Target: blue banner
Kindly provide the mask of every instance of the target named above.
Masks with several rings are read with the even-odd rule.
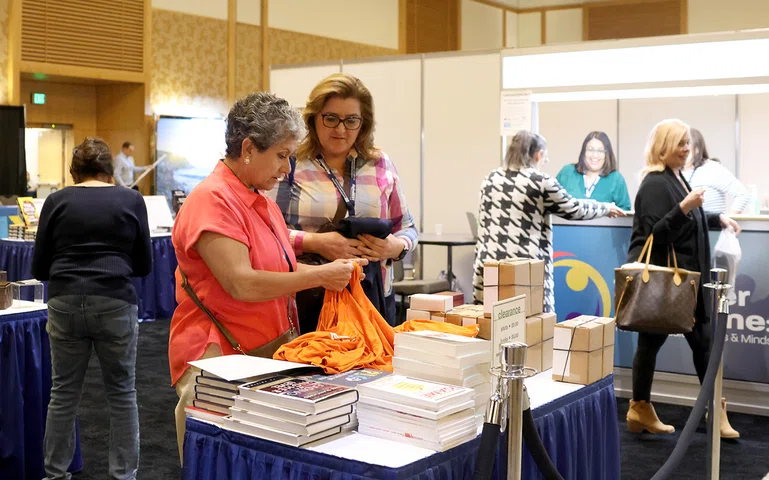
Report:
[[[631,230],[629,226],[605,227],[581,225],[554,225],[554,272],[556,311],[559,322],[582,314],[613,317],[614,269],[626,262]],[[724,379],[769,383],[769,264],[761,254],[767,244],[768,232],[743,232],[739,237],[742,254],[734,289],[730,294],[730,311],[724,357]],[[669,337],[657,356],[657,371],[695,375],[690,349],[682,334]],[[618,331],[615,340],[615,366],[631,368],[636,345],[636,333]],[[715,244],[719,232],[712,232],[711,245]]]

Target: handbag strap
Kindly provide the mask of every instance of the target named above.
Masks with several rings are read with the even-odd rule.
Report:
[[[645,264],[644,270],[642,276],[642,281],[647,284],[650,278],[649,270],[653,240],[653,234],[650,234],[646,241],[642,250],[639,255],[638,262],[644,262]],[[680,286],[682,280],[677,261],[677,259],[673,245],[671,243],[670,247],[672,254],[674,266],[674,274],[673,278],[676,286]],[[668,252],[668,268],[670,263],[670,252]],[[645,262],[643,258],[645,254]]]
[[[179,266],[179,272],[182,279],[182,287],[197,306],[201,310],[209,317],[224,336],[233,349],[245,355],[245,353],[240,345],[231,333],[222,323],[218,321],[212,313],[199,299],[190,285],[188,279]]]

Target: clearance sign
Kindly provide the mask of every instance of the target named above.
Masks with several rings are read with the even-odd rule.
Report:
[[[559,322],[579,315],[614,316],[614,269],[625,262],[630,236],[630,227],[615,227],[572,225],[554,225],[554,271],[556,312]],[[730,293],[730,309],[724,357],[724,378],[734,380],[769,383],[769,259],[760,257],[769,239],[769,232],[744,231],[739,237],[743,255],[737,275],[735,288]],[[657,357],[657,371],[694,375],[690,348],[681,334],[669,337]],[[636,333],[617,331],[615,343],[615,366],[631,368],[636,345]],[[711,245],[715,244],[718,232],[711,232]]]

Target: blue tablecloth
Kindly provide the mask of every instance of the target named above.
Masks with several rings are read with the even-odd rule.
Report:
[[[49,341],[45,328],[47,320],[47,310],[40,310],[31,312],[6,315],[0,315],[0,479],[29,480],[38,480],[45,477],[44,466],[43,440],[52,379]],[[69,470],[73,472],[83,470],[79,442],[77,438],[74,458]]]
[[[146,277],[132,279],[138,296],[138,314],[140,319],[170,319],[176,306],[174,273],[177,266],[177,262],[170,236],[152,237],[153,265],[152,272]],[[0,240],[0,270],[8,271],[8,280],[13,281],[32,279],[31,270],[34,242],[30,241],[22,241]],[[26,287],[21,298],[32,300],[33,290]]]
[[[445,452],[436,454],[400,468],[382,467],[288,446],[226,430],[188,418],[185,438],[183,479],[301,479],[305,478],[343,480],[378,479],[458,480],[471,478],[480,441],[477,439]],[[568,480],[615,480],[620,478],[619,451],[619,436],[613,378],[609,377],[534,410],[535,423],[546,447],[563,477]],[[541,478],[528,451],[524,451],[522,477],[527,480]],[[506,474],[505,459],[498,456],[493,478],[504,479]],[[502,446],[499,453],[506,451]]]

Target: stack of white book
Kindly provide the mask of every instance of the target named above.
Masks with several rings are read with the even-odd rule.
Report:
[[[483,339],[467,337],[432,331],[401,332],[395,335],[395,350],[393,360],[393,373],[419,379],[470,388],[474,391],[474,406],[480,422],[485,411],[491,392],[491,380],[489,372],[491,357],[491,342]]]
[[[474,390],[467,388],[425,381],[394,374],[373,382],[358,386],[360,397],[357,407],[358,423],[358,433],[371,436],[393,440],[437,451],[444,451],[471,440],[477,436],[477,423],[474,406]]]
[[[249,383],[238,386],[239,394],[234,397],[233,406],[229,409],[230,417],[223,417],[223,428],[294,446],[299,446],[338,434],[350,420],[354,405],[358,398],[358,392],[353,388],[319,382],[297,377],[284,375],[269,375]]]

